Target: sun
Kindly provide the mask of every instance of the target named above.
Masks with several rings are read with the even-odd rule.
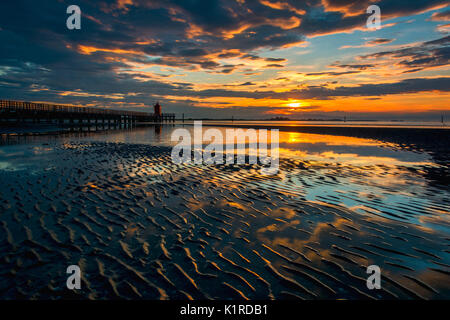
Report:
[[[297,108],[301,106],[301,103],[297,102],[293,102],[295,103],[289,103],[288,106],[292,108]]]

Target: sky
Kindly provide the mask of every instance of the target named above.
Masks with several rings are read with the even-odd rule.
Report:
[[[0,1],[0,99],[49,102],[129,110],[152,111],[152,105],[159,100],[165,112],[185,113],[185,117],[204,118],[267,119],[280,116],[292,119],[320,118],[428,120],[440,121],[441,115],[450,118],[450,66],[450,6],[447,1],[433,0],[284,0],[192,0],[30,1]],[[66,12],[68,5],[78,5],[81,10],[81,29],[68,29],[65,22],[70,15]],[[368,28],[366,23],[370,15],[365,11],[372,4],[379,6],[381,13],[381,29]]]

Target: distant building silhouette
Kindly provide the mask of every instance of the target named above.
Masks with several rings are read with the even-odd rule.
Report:
[[[160,104],[159,103],[158,101],[154,106],[154,114],[159,117],[162,115],[162,109]]]

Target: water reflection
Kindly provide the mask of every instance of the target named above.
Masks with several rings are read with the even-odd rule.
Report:
[[[448,228],[448,218],[431,218],[448,212],[446,201],[449,197],[449,189],[436,182],[436,174],[430,179],[431,173],[442,169],[442,165],[434,162],[431,154],[410,150],[398,144],[368,139],[344,136],[280,131],[279,138],[280,172],[278,176],[266,179],[254,176],[258,174],[256,170],[225,171],[221,173],[221,179],[243,179],[262,188],[290,193],[308,200],[344,206],[362,214],[383,216],[391,219],[409,222],[439,228]],[[2,144],[25,143],[24,145],[11,145],[0,148],[0,161],[2,170],[16,170],[25,168],[24,163],[36,161],[52,150],[52,144],[63,144],[71,141],[127,143],[166,146],[173,146],[178,142],[170,140],[172,133],[176,128],[184,127],[194,136],[193,126],[158,126],[98,133],[75,133],[56,136],[2,136]],[[247,140],[246,148],[237,152],[249,154],[262,149],[250,149],[251,142],[261,142],[252,138]],[[211,128],[219,130],[225,138],[226,130],[231,128],[217,127],[202,127],[202,133]],[[234,141],[227,139],[223,146],[223,150]],[[204,147],[211,142],[204,141]]]

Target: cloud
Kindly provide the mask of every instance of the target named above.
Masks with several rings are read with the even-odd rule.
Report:
[[[380,59],[386,59],[404,70],[403,72],[408,73],[420,71],[427,69],[448,65],[450,57],[450,49],[449,45],[450,41],[450,35],[442,38],[421,43],[417,45],[396,50],[378,52],[373,54],[363,55],[359,57],[362,60],[375,60],[380,61]]]
[[[376,5],[380,7],[383,18],[391,18],[404,16],[427,12],[428,11],[446,7],[447,5],[446,1],[432,0],[423,1],[419,0],[321,0],[326,11],[333,11],[341,12],[346,16],[354,16],[366,11],[367,8],[371,5]]]
[[[366,70],[372,68],[373,68],[377,65],[373,64],[342,64],[338,61],[330,65],[330,67],[344,68],[347,69]]]
[[[284,67],[283,65],[279,64],[269,64],[264,67],[266,68],[280,68]]]
[[[434,21],[450,21],[450,10],[445,10],[447,11],[437,12],[433,13],[431,17],[431,20]]]
[[[436,31],[443,34],[446,34],[450,33],[450,23],[448,24],[440,25],[436,27]]]
[[[364,96],[380,96],[398,94],[406,94],[422,92],[429,92],[433,91],[448,92],[450,91],[450,77],[442,77],[438,78],[424,78],[408,79],[392,83],[362,84],[355,86],[341,86],[331,89],[323,86],[309,87],[299,92],[300,96],[303,98],[311,98],[315,99],[333,97]]]
[[[369,5],[376,1],[352,0],[348,1],[336,0],[322,0],[323,5],[326,11],[335,11],[342,12],[350,16],[354,15],[358,15],[365,11]]]
[[[76,32],[65,27],[66,9],[72,2],[65,0],[52,2],[46,1],[0,1],[0,96],[7,98],[49,101],[138,108],[162,98],[169,106],[180,108],[182,99],[193,108],[201,97],[231,97],[255,99],[302,97],[314,99],[332,99],[339,96],[358,96],[396,94],[395,88],[400,92],[428,91],[415,87],[419,80],[384,84],[333,87],[317,84],[296,89],[286,88],[283,93],[271,87],[270,81],[264,83],[258,78],[268,74],[277,75],[290,67],[290,61],[271,51],[307,43],[309,37],[346,32],[364,28],[367,17],[365,7],[373,1],[313,0],[306,1],[290,0],[251,0],[247,1],[221,0],[196,1],[176,0],[104,0],[96,2],[81,0],[77,3],[82,9],[82,28]],[[448,65],[448,37],[409,48],[385,51],[361,57],[361,61],[338,63],[329,66],[332,70],[303,73],[306,77],[336,77],[362,73],[375,67],[380,59],[392,59],[405,73]],[[431,0],[427,1],[384,0],[375,2],[382,8],[383,18],[406,16],[444,6],[446,1]],[[234,88],[201,90],[211,82],[226,83],[225,77],[234,77],[232,83],[240,84]],[[393,39],[377,38],[364,43],[368,46],[388,44]],[[447,19],[447,11],[432,14],[432,20]],[[254,85],[270,91],[246,91]],[[424,86],[433,80],[423,79]],[[183,73],[187,74],[186,79],[178,76]]]
[[[371,40],[366,42],[368,46],[373,45],[386,44],[390,43],[394,41],[394,39],[379,38],[377,39]]]
[[[360,71],[343,71],[341,72],[332,71],[328,72],[315,72],[303,74],[308,77],[325,76],[334,76],[332,77],[338,76],[352,74],[360,73]]]
[[[394,41],[396,39],[377,38],[378,39],[369,40],[364,43],[365,44],[359,45],[345,45],[340,47],[340,49],[353,48],[359,48],[372,47],[380,45],[388,44]]]
[[[440,77],[438,78],[425,78],[407,79],[396,82],[391,82],[372,84],[368,83],[355,86],[338,86],[334,88],[329,88],[326,84],[320,85],[308,85],[300,89],[295,89],[283,92],[267,91],[239,91],[220,89],[212,89],[184,92],[179,93],[199,98],[218,97],[250,98],[257,99],[317,99],[317,100],[344,97],[385,96],[383,95],[404,94],[435,91],[446,92],[450,92],[450,77]]]

